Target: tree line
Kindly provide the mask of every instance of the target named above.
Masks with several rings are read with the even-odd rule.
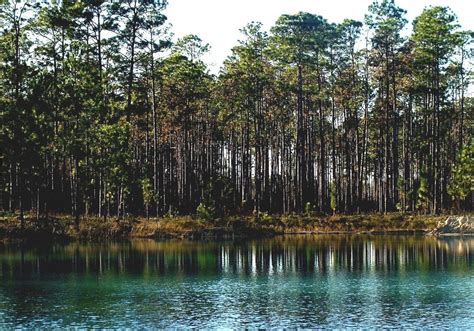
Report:
[[[390,0],[374,1],[363,22],[348,19],[336,24],[310,12],[280,16],[269,31],[264,31],[261,24],[253,21],[241,30],[243,36],[215,76],[201,59],[210,47],[194,34],[172,42],[170,27],[163,12],[167,5],[166,0],[0,1],[0,207],[6,211],[18,211],[22,220],[24,211],[34,211],[39,219],[51,213],[71,213],[79,223],[80,216],[170,215],[199,213],[209,218],[237,214],[308,212],[316,211],[345,213],[398,211],[439,213],[455,207],[472,209],[474,179],[473,98],[468,89],[472,78],[473,32],[462,30],[449,7],[429,6],[413,21],[410,36],[405,11]]]

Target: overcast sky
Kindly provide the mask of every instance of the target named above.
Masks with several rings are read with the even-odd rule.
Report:
[[[239,29],[252,21],[258,21],[263,23],[265,30],[269,29],[281,14],[293,14],[300,11],[304,11],[323,16],[330,22],[338,23],[347,18],[355,19],[362,21],[372,0],[168,0],[169,4],[165,12],[176,38],[189,34],[196,34],[211,45],[211,50],[204,60],[211,66],[212,72],[217,72],[223,61],[230,53],[231,49],[241,37]],[[397,5],[407,10],[408,28],[411,29],[411,21],[420,14],[425,6],[434,5],[448,6],[458,15],[459,21],[464,29],[474,30],[474,0],[396,0]]]

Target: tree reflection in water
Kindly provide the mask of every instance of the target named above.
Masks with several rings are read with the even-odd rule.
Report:
[[[156,241],[135,241],[124,243],[98,244],[84,244],[74,243],[41,247],[1,244],[0,249],[0,327],[22,326],[26,327],[49,326],[110,327],[127,326],[188,327],[247,326],[251,327],[380,326],[461,326],[472,325],[474,317],[468,303],[474,299],[473,263],[474,237],[438,239],[420,236],[329,236],[288,236],[257,240],[228,242]]]

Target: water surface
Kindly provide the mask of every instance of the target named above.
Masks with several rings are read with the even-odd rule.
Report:
[[[42,247],[0,244],[0,328],[75,327],[119,328],[244,327],[258,328],[283,327],[389,327],[474,328],[474,238],[455,238],[439,239],[416,236],[339,236],[291,236],[268,239],[231,242],[141,241],[113,244],[81,244],[75,243]]]

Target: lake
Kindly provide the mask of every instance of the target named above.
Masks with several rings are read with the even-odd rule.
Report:
[[[123,243],[101,244],[25,245],[0,243],[0,328],[151,328],[274,328],[297,327],[304,328],[327,327],[474,328],[474,237],[439,239],[421,236],[361,236],[334,235],[330,236],[285,236],[269,239],[211,242],[177,241],[135,241]]]

